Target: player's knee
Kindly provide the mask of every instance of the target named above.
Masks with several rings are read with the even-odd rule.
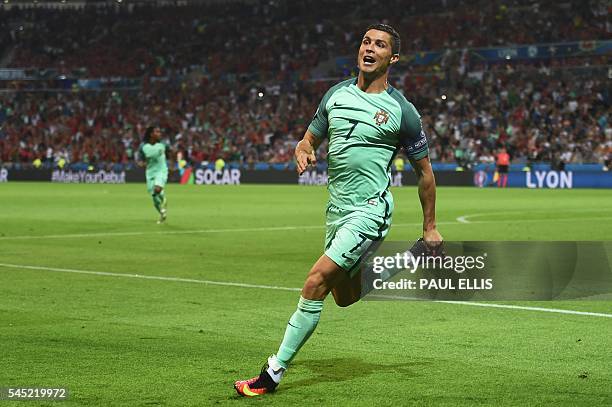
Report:
[[[303,292],[308,295],[309,298],[315,298],[327,295],[331,289],[330,285],[329,280],[323,271],[317,268],[313,268],[308,275],[304,285]]]
[[[155,186],[154,191],[155,194],[157,194],[161,193],[162,189],[160,186]]]
[[[325,279],[319,274],[310,273],[307,278],[304,285],[304,292],[315,296],[319,296],[317,294],[325,292]]]

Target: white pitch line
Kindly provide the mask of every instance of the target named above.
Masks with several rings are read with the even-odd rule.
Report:
[[[482,303],[472,302],[450,301],[436,301],[445,303],[463,305],[468,305],[486,307],[501,308],[510,309],[525,310],[546,312],[555,313],[569,314],[574,315],[586,315],[604,317],[612,318],[612,314],[599,313],[591,312],[579,311],[560,309],[537,307],[524,306],[508,305],[504,304]]]
[[[40,235],[6,236],[0,237],[0,241],[5,240],[20,240],[43,239],[81,238],[94,237],[130,236],[151,235],[163,235],[167,234],[171,235],[190,234],[223,233],[263,232],[276,231],[307,230],[318,229],[322,229],[326,226],[322,224],[320,225],[294,226],[264,227],[252,228],[216,229],[178,230],[180,231],[145,231],[123,232],[102,232],[71,234]],[[392,227],[421,226],[422,222],[415,223],[393,224]],[[438,225],[452,224],[456,224],[456,222],[439,222]]]
[[[176,277],[155,276],[138,274],[117,273],[96,271],[61,268],[38,266],[18,265],[12,264],[0,263],[0,267],[34,270],[60,272],[82,274],[102,276],[130,278],[179,282],[194,283],[225,286],[230,286],[246,288],[254,288],[269,289],[289,291],[301,291],[301,289],[295,288],[277,286],[259,285],[241,283],[223,282],[208,280],[191,279]]]
[[[250,228],[220,229],[206,229],[190,230],[168,231],[145,231],[123,232],[97,232],[91,233],[69,234],[43,235],[6,236],[0,237],[0,241],[5,240],[19,240],[42,239],[80,238],[93,237],[131,236],[169,234],[195,234],[216,233],[255,232],[280,231],[310,229],[319,229],[325,227],[322,225],[310,226],[288,226],[272,227]]]
[[[518,219],[490,220],[472,221],[467,219],[477,216],[483,216],[486,214],[478,214],[474,215],[469,215],[461,216],[456,218],[457,223],[474,225],[477,224],[482,224],[521,223],[536,223],[559,222],[591,221],[610,220],[612,219],[612,217],[599,217],[567,218],[555,218],[533,219]]]
[[[505,211],[503,212],[492,212],[482,213],[470,214],[457,217],[456,220],[457,222],[465,224],[476,223],[480,223],[477,221],[472,221],[467,219],[470,218],[479,217],[491,215],[510,214],[514,214],[516,212]],[[500,222],[497,220],[493,221],[496,222]]]
[[[0,267],[22,269],[70,273],[114,277],[119,277],[141,279],[203,284],[212,285],[223,286],[277,290],[297,292],[301,291],[300,288],[240,283],[193,279],[176,277],[156,276],[137,274],[132,274],[105,272],[51,267],[22,265],[0,263]],[[612,314],[579,311],[560,309],[509,305],[501,304],[436,300],[431,302],[464,305],[519,310],[537,311],[544,312],[577,315],[592,316],[612,318]],[[396,298],[392,296],[377,296],[383,298]],[[407,300],[409,298],[401,297],[396,297],[399,299]]]
[[[465,224],[473,223],[470,221],[466,219],[469,217],[479,216],[481,214],[476,214],[474,215],[467,215],[461,216],[456,218],[457,222]]]
[[[284,231],[299,230],[310,230],[323,229],[325,225],[306,225],[304,226],[289,226],[269,227],[251,228],[217,229],[180,230],[176,231],[145,231],[123,232],[102,232],[71,234],[39,235],[5,236],[0,237],[0,241],[15,240],[56,239],[73,238],[108,237],[155,235],[207,234],[208,233],[233,233],[256,232]],[[454,221],[444,222],[437,222],[437,226],[446,225],[487,224],[514,223],[530,223],[578,221],[589,221],[612,220],[612,217],[576,218],[558,218],[534,219],[496,220],[470,221],[466,219],[476,216],[483,216],[487,214],[462,215]],[[402,227],[421,226],[422,222],[415,223],[392,224],[392,228]]]
[[[463,224],[478,223],[491,223],[514,222],[531,222],[535,221],[539,222],[554,221],[558,221],[566,219],[573,221],[576,220],[597,220],[603,218],[574,218],[540,219],[528,220],[524,219],[516,220],[500,220],[478,221],[468,220],[475,217],[502,215],[515,215],[524,213],[524,210],[505,210],[503,211],[496,211],[481,213],[470,214],[457,217],[456,221]],[[585,212],[584,208],[573,208],[571,209],[563,209],[562,212]],[[530,213],[549,213],[550,209],[530,209]],[[599,209],[594,211],[586,211],[587,212],[602,212],[609,213],[609,211],[603,211]],[[609,219],[608,217],[603,219]]]

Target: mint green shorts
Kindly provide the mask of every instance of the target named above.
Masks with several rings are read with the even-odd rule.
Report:
[[[364,259],[375,250],[388,234],[391,222],[390,213],[386,218],[360,211],[346,211],[329,204],[327,209],[326,220],[325,254],[339,266],[348,272],[350,277],[354,276],[359,270],[359,266]]]
[[[152,176],[147,175],[146,177],[147,189],[148,193],[152,195],[154,191],[155,186],[158,186],[164,189],[167,182],[168,174],[167,172],[164,173],[159,173],[150,175]]]

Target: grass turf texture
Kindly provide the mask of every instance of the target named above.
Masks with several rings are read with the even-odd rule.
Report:
[[[61,405],[194,405],[262,403],[269,405],[314,404],[359,405],[610,405],[612,401],[612,318],[424,302],[362,302],[342,310],[328,298],[318,329],[302,350],[275,394],[252,400],[240,399],[231,387],[234,380],[251,377],[278,347],[288,319],[297,304],[299,292],[25,269],[0,266],[0,386],[66,386],[71,397]],[[168,185],[169,219],[166,225],[155,225],[157,216],[143,185],[68,185],[0,183],[0,263],[300,288],[310,266],[322,252],[326,190],[319,187],[273,186],[208,187]],[[438,228],[447,240],[604,240],[612,237],[612,190],[545,190],[438,188]],[[408,187],[394,190],[396,208],[389,240],[412,240],[419,236],[421,215],[416,190]],[[511,304],[612,313],[612,302],[531,302]]]

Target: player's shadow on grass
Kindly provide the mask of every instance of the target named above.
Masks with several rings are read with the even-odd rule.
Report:
[[[311,360],[292,363],[292,368],[296,370],[310,370],[316,376],[284,384],[283,388],[288,389],[294,387],[298,387],[307,386],[324,382],[339,382],[346,381],[358,378],[363,378],[378,372],[388,372],[408,378],[419,376],[418,370],[421,367],[432,364],[426,361],[411,361],[402,363],[388,364],[377,364],[368,362],[355,358],[333,358],[335,359]]]

